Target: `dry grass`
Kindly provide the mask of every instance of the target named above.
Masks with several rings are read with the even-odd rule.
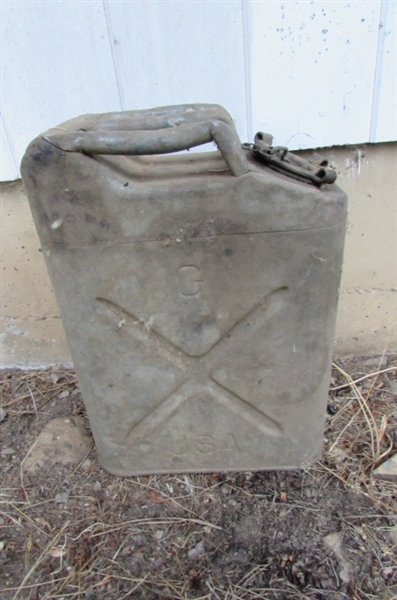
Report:
[[[380,359],[378,368],[368,365],[364,358],[335,362],[330,391],[330,410],[335,413],[327,419],[323,457],[315,465],[298,473],[235,473],[118,478],[105,473],[97,463],[94,450],[76,466],[43,473],[32,479],[22,467],[44,419],[65,414],[86,415],[73,371],[2,372],[2,405],[8,417],[0,426],[10,437],[2,439],[2,485],[0,495],[0,566],[4,574],[0,583],[0,597],[5,600],[84,599],[164,598],[214,600],[277,600],[314,599],[397,600],[397,484],[373,479],[374,468],[397,451],[397,396],[392,384],[397,381],[397,358],[389,355],[386,368]],[[55,501],[56,493],[65,492],[65,503]],[[9,441],[14,454],[3,453]]]

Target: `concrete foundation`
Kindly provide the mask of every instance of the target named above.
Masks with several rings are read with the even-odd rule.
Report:
[[[349,216],[335,345],[335,355],[380,353],[395,351],[397,347],[397,143],[350,147],[337,147],[321,151],[338,170],[338,183],[349,195]],[[58,364],[71,364],[67,343],[28,204],[21,181],[1,183],[1,314],[1,346],[0,367],[17,366],[28,368]]]

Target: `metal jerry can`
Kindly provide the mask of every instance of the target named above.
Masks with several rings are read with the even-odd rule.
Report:
[[[112,473],[122,475],[158,473],[297,468],[316,459],[321,451],[346,222],[346,195],[333,183],[337,175],[317,156],[310,163],[273,144],[269,135],[258,133],[253,144],[241,145],[231,116],[220,106],[198,104],[78,117],[42,134],[29,145],[22,163],[22,176],[57,299],[101,464]],[[174,154],[182,150],[214,140],[219,152]]]

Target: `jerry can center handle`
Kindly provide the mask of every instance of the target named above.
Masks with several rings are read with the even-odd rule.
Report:
[[[230,116],[221,106],[197,104],[168,107],[162,107],[148,111],[131,111],[127,113],[111,113],[107,115],[87,115],[87,127],[84,127],[84,118],[80,129],[64,133],[50,133],[43,136],[46,141],[62,150],[72,152],[81,152],[87,154],[140,155],[166,154],[189,149],[212,141],[216,143],[233,176],[241,176],[249,171],[249,166],[242,148],[238,133]]]

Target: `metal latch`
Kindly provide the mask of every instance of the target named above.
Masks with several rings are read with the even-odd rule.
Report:
[[[251,150],[256,159],[273,169],[301,181],[308,182],[318,185],[335,182],[337,175],[336,171],[328,166],[328,161],[320,155],[315,153],[308,159],[301,158],[288,151],[288,148],[283,146],[273,146],[273,136],[259,131],[255,136],[253,144],[242,144],[243,150]]]

